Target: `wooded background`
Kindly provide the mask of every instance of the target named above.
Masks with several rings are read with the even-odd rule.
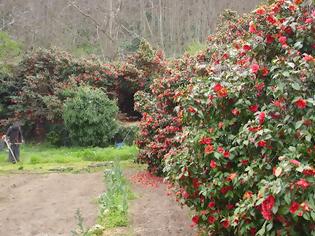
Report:
[[[214,30],[219,15],[225,9],[231,9],[240,12],[247,12],[253,9],[261,0],[255,0],[74,0],[0,0],[0,30],[8,32],[11,36],[25,44],[28,49],[39,47],[45,47],[56,46],[77,54],[87,54],[94,53],[106,59],[113,59],[126,50],[132,50],[137,43],[137,39],[142,37],[146,39],[153,45],[164,49],[168,56],[178,56],[190,44],[194,42],[205,42],[208,34]]]

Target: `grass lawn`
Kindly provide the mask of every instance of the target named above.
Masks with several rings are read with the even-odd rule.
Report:
[[[90,164],[96,162],[102,162],[118,160],[121,161],[134,160],[134,158],[138,152],[137,148],[134,146],[125,146],[119,149],[114,147],[100,148],[65,147],[55,147],[43,144],[37,145],[22,145],[21,150],[21,162],[15,166],[7,161],[8,155],[8,151],[7,149],[0,151],[0,172],[20,170],[41,170],[43,171],[59,167],[66,168],[81,169],[88,166]]]

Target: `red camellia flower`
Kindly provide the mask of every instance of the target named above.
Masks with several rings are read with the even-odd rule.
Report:
[[[217,166],[216,162],[213,160],[211,160],[210,163],[210,167],[213,169],[215,169]]]
[[[236,178],[237,174],[238,173],[232,173],[227,177],[226,181],[230,182],[234,179]]]
[[[209,224],[214,224],[216,220],[216,218],[212,216],[209,216],[208,219]]]
[[[193,215],[192,221],[194,225],[197,225],[199,222],[199,216],[195,215],[194,217]]]
[[[249,25],[249,32],[252,33],[256,33],[257,31],[256,24],[255,26],[254,22],[250,22]]]
[[[259,106],[260,105],[257,104],[249,106],[249,110],[254,113],[258,111]]]
[[[275,201],[275,200],[274,196],[270,195],[263,201],[261,209],[262,216],[263,214],[264,219],[268,220],[272,220],[272,209],[274,205]]]
[[[182,195],[184,199],[188,199],[190,196],[188,192],[184,191],[183,191]]]
[[[299,203],[293,201],[291,204],[289,211],[293,214],[299,209],[300,205]]]
[[[305,189],[309,187],[310,185],[308,181],[304,179],[300,179],[300,180],[296,182],[296,184],[297,186],[302,188]]]
[[[222,222],[221,223],[224,228],[227,228],[231,225],[230,224],[229,220],[225,220]]]
[[[280,36],[282,37],[278,37],[280,38],[278,39],[281,44],[284,45],[286,44],[287,40],[288,39],[284,36]]]
[[[199,143],[204,145],[208,145],[212,143],[212,139],[209,137],[203,137],[199,142]]]
[[[238,116],[240,113],[240,111],[236,108],[235,107],[232,111],[232,113],[234,116]]]
[[[274,42],[274,37],[272,35],[268,34],[267,36],[266,34],[266,42],[269,44],[273,42]]]
[[[255,74],[257,74],[260,68],[261,67],[257,64],[253,64],[251,67],[251,72]]]
[[[260,15],[264,15],[266,12],[267,11],[263,8],[258,8],[257,10],[256,8],[256,12],[255,10],[256,14]]]
[[[264,77],[268,75],[269,73],[269,72],[268,68],[264,67],[262,70],[262,74]]]
[[[299,99],[295,102],[296,107],[300,109],[302,109],[306,108],[307,104],[307,101],[301,98]]]
[[[258,147],[266,147],[267,144],[265,140],[262,140],[257,143]]]
[[[219,97],[226,97],[228,94],[227,89],[220,84],[216,84],[213,89]]]
[[[217,148],[217,151],[222,154],[224,153],[224,148],[220,146]]]
[[[268,22],[274,25],[277,23],[277,19],[273,16],[269,15],[266,19]]]
[[[248,51],[252,49],[250,45],[246,44],[243,46],[243,50],[246,51]]]
[[[215,206],[215,201],[214,203],[213,201],[209,203],[208,206],[210,208],[214,208]]]
[[[213,88],[214,91],[216,92],[220,91],[223,87],[221,84],[216,84]]]
[[[194,108],[190,106],[188,109],[189,112],[192,113],[196,113],[196,109],[194,109]]]
[[[226,187],[222,187],[220,190],[220,192],[224,195],[228,192],[233,189],[232,186],[224,186]]]
[[[211,145],[207,145],[205,148],[205,154],[208,154],[206,155],[213,153],[214,149],[215,148]]]
[[[293,165],[300,166],[301,164],[299,161],[295,160],[290,160],[289,162],[293,164]]]
[[[223,155],[225,158],[229,158],[230,156],[230,152],[228,151],[224,151]]]
[[[265,121],[265,114],[266,113],[262,112],[260,113],[258,119],[259,117],[259,122],[261,126]]]
[[[303,58],[306,62],[315,61],[315,58],[314,60],[313,56],[305,54]]]

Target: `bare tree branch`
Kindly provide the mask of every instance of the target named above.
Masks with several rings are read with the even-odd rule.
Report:
[[[90,15],[85,12],[78,6],[73,2],[69,2],[69,4],[70,4],[84,16],[88,18],[98,27],[99,27],[99,30],[104,33],[107,37],[109,39],[113,42],[115,42],[113,38],[107,33],[105,29],[103,29],[101,24],[94,18]]]

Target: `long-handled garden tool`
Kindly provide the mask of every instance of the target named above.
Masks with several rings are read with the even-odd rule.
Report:
[[[8,139],[7,141],[7,137],[4,137],[4,141],[6,144],[10,152],[14,159],[15,163],[17,163],[17,160],[15,156],[13,151],[12,150],[10,144]]]

